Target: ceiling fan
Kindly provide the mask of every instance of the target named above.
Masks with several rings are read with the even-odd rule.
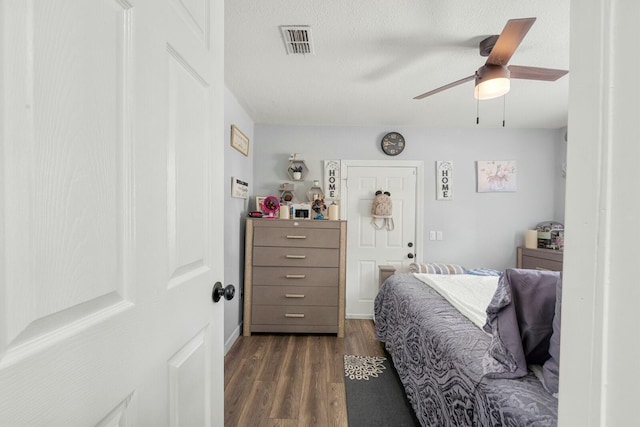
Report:
[[[554,81],[567,74],[568,70],[561,70],[526,66],[506,65],[537,18],[522,18],[520,19],[512,19],[507,22],[501,34],[488,37],[480,42],[479,47],[481,56],[488,57],[485,63],[472,75],[414,97],[413,99],[421,99],[462,84],[475,79],[474,98],[481,100],[492,99],[506,94],[510,89],[510,78],[549,81]]]

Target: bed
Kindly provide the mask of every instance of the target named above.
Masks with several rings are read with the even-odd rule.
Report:
[[[492,317],[484,314],[484,329],[468,314],[463,315],[455,306],[455,297],[446,296],[417,277],[431,276],[437,280],[439,275],[405,273],[392,275],[382,284],[375,301],[375,323],[377,339],[382,341],[394,364],[418,419],[423,426],[557,426],[557,397],[544,381],[553,364],[557,373],[557,354],[550,358],[549,343],[559,353],[559,308],[555,297],[561,280],[555,275],[545,286],[555,283],[553,304],[544,301],[546,322],[555,322],[544,333],[545,337],[532,344],[524,342],[532,337],[518,336],[523,342],[525,357],[529,358],[532,346],[540,354],[541,341],[545,341],[547,362],[538,358],[536,365],[524,361],[522,353],[516,356],[518,366],[509,366],[509,361],[499,360],[500,351],[495,351],[496,343],[505,346],[495,330],[489,333],[492,324],[495,329],[501,321],[511,324],[514,309],[509,313],[497,288],[509,288],[508,278],[527,272],[510,268],[500,277],[494,277],[496,283],[490,303],[486,308],[500,306],[500,314]],[[488,280],[482,276],[466,277],[467,281]],[[513,293],[508,306],[512,308],[517,295]],[[505,353],[502,347],[504,354],[515,354],[510,348]],[[506,343],[509,337],[502,337]],[[558,332],[553,332],[554,325]]]

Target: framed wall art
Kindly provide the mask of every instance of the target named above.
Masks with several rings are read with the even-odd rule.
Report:
[[[516,188],[517,169],[515,160],[501,160],[499,161],[477,161],[477,192],[516,192]]]
[[[245,156],[248,156],[249,152],[249,139],[237,126],[233,125],[231,127],[231,146],[240,152]]]

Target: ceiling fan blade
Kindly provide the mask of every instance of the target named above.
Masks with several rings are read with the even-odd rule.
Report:
[[[486,61],[486,65],[498,65],[502,66],[506,65],[537,18],[522,18],[520,19],[512,19],[508,21]]]
[[[509,65],[508,68],[509,69],[511,78],[535,80],[550,81],[555,81],[569,72],[568,70],[555,69],[524,66]]]
[[[470,76],[469,76],[459,80],[438,88],[422,94],[415,97],[412,99],[422,99],[440,92],[454,87],[475,79],[475,74]]]

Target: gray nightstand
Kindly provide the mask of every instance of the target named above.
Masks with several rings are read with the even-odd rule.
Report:
[[[394,266],[390,265],[380,265],[379,268],[379,288],[380,288],[386,279],[395,273],[396,269]]]

